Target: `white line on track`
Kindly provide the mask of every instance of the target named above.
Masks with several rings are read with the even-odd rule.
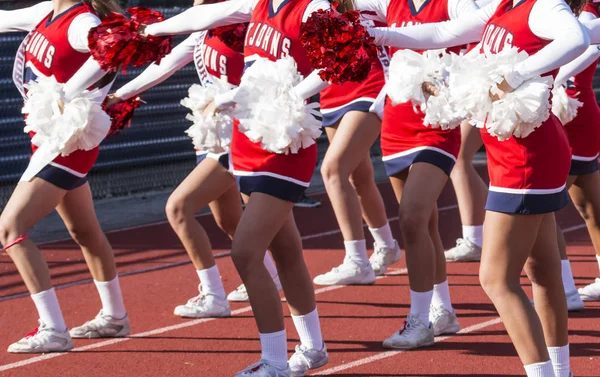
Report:
[[[315,371],[314,375],[318,376],[323,375],[331,375],[338,372],[361,366],[392,357],[405,352],[404,350],[392,350],[380,353],[365,358],[320,371]],[[491,320],[473,325],[461,330],[458,334],[467,334],[501,323],[500,318],[495,318]],[[455,334],[450,336],[436,337],[435,342],[440,342],[456,336]]]
[[[143,338],[198,325],[204,323],[211,322],[220,318],[205,318],[203,319],[198,319],[152,330],[136,334],[126,338],[118,338],[102,341],[73,349],[70,353],[76,353],[109,346],[138,338]],[[0,366],[0,372],[21,367],[51,359],[61,356],[67,355],[69,353],[52,353],[42,355],[17,362]],[[316,295],[344,288],[346,286],[329,286],[314,290]],[[388,278],[386,277],[400,275],[406,273],[407,269],[393,270],[388,275],[376,277],[378,280]],[[247,306],[233,311],[232,316],[238,315],[252,311],[251,306]]]

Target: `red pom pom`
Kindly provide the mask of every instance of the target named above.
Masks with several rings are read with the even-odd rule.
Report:
[[[100,25],[91,29],[88,36],[88,42],[92,56],[104,70],[115,72],[121,65],[124,73],[129,65],[139,67],[150,62],[158,62],[172,50],[172,37],[160,37],[150,36],[145,38],[139,34],[141,26],[165,20],[161,13],[144,8],[131,8],[127,12],[133,16],[129,19],[120,13],[113,13],[103,19]]]
[[[373,38],[368,34],[367,30],[360,22],[360,11],[351,11],[341,14],[333,10],[320,10],[313,13],[301,27],[301,40],[306,50],[312,65],[318,69],[322,69],[320,73],[321,78],[334,84],[338,84],[350,81],[360,82],[366,79],[373,63],[377,59],[378,49],[372,42]]]
[[[142,102],[139,97],[134,97],[130,99],[116,104],[109,107],[106,106],[106,101],[103,105],[104,111],[108,114],[111,119],[111,128],[107,136],[117,135],[124,129],[129,127],[135,111],[140,106]]]
[[[239,52],[243,52],[244,46],[244,41],[246,33],[248,27],[248,23],[237,24],[224,26],[215,28],[210,31],[210,35],[218,38],[227,46],[233,50]]]

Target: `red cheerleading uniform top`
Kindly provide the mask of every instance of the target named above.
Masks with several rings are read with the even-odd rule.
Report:
[[[487,152],[490,181],[490,191],[524,194],[553,194],[563,190],[570,167],[570,152],[564,129],[559,120],[551,113],[547,121],[525,138],[512,137],[505,141],[501,141],[489,135],[486,129],[482,128],[482,136]],[[533,55],[551,42],[534,35],[529,25],[530,13],[537,0],[525,0],[513,7],[513,0],[502,0],[488,22],[482,35],[481,52],[487,55],[497,53],[506,48],[515,47]],[[555,77],[557,70],[546,73]]]
[[[598,61],[596,60],[588,67],[585,70],[574,76],[574,87],[577,89],[593,89],[593,80]],[[584,12],[588,12],[593,14],[596,18],[600,17],[598,9],[598,4],[587,3],[583,9]]]
[[[88,4],[79,3],[56,17],[53,21],[53,11],[44,18],[32,32],[25,47],[25,70],[24,83],[28,82],[42,76],[55,79],[59,83],[66,83],[83,65],[90,57],[90,53],[82,53],[74,49],[69,42],[68,36],[69,28],[77,16],[86,13],[96,14]],[[91,170],[98,156],[99,146],[89,151],[78,150],[65,157],[59,155],[51,164],[77,175],[83,176]],[[32,150],[34,154],[39,147],[32,144]],[[29,133],[32,138],[34,133]]]
[[[211,82],[213,78],[226,79],[227,82],[235,86],[239,86],[244,67],[244,55],[242,52],[233,50],[223,42],[218,37],[209,35],[210,33],[203,32],[199,35],[194,52],[194,60],[201,84],[205,85]]]
[[[259,0],[253,11],[245,40],[244,53],[247,67],[258,57],[267,58],[273,61],[290,56],[296,61],[298,70],[304,77],[314,71],[306,52],[300,40],[300,29],[306,9],[313,0],[285,0],[277,10],[273,10],[271,0]],[[231,149],[232,172],[237,175],[252,176],[266,175],[307,187],[309,184],[316,165],[317,151],[316,144],[299,150],[297,154],[275,154],[262,149],[260,143],[253,143],[244,134],[240,132],[236,124],[234,128]]]

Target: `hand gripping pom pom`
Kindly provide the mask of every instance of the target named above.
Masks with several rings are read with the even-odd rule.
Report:
[[[109,107],[106,106],[106,103],[103,104],[103,110],[107,113],[111,120],[111,127],[107,136],[118,135],[121,131],[130,126],[135,110],[140,107],[142,102],[139,97],[134,97],[130,99],[116,104]]]
[[[139,67],[150,62],[159,63],[161,59],[171,51],[172,47],[171,37],[157,37],[153,36],[143,37],[140,33],[141,26],[159,22],[165,19],[161,13],[144,8],[129,8],[128,13],[132,16],[130,20],[120,13],[112,13],[102,20],[101,24],[91,29],[88,36],[88,42],[92,56],[98,62],[102,69],[112,72],[116,72],[120,66],[124,73],[129,65]]]
[[[27,115],[24,132],[35,132],[32,143],[52,153],[59,153],[63,156],[67,156],[77,150],[90,150],[98,146],[106,136],[110,128],[110,118],[103,110],[101,106],[102,95],[99,90],[86,91],[74,99],[66,103],[62,94],[62,85],[58,84],[52,80],[32,81],[26,86],[28,90],[25,105],[22,112]]]
[[[235,51],[239,52],[243,52],[244,46],[244,41],[247,31],[248,23],[244,23],[242,24],[237,24],[224,26],[215,28],[210,31],[210,35],[218,38],[228,47]]]
[[[267,59],[258,59],[245,72],[235,98],[236,106],[234,110],[234,115],[240,122],[239,128],[252,142],[260,142],[263,148],[269,152],[281,154],[296,153],[302,148],[306,148],[314,144],[316,139],[321,135],[321,124],[315,117],[317,104],[306,105],[305,99],[299,97],[292,88],[302,80],[302,76],[298,73],[295,61],[288,57],[274,62]]]
[[[520,138],[526,137],[539,127],[547,120],[550,115],[550,93],[553,83],[553,77],[537,77],[526,81],[514,91],[506,94],[505,98],[493,103],[492,110],[486,123],[486,127],[491,136],[495,136],[501,141],[505,140],[513,136]]]
[[[566,125],[572,121],[577,116],[579,107],[583,106],[583,103],[575,98],[570,97],[566,92],[564,85],[554,86],[554,88],[552,91],[552,110],[553,114],[557,116],[560,120],[563,125]]]
[[[334,10],[320,10],[313,13],[301,27],[301,34],[300,38],[306,50],[311,63],[316,69],[321,69],[320,74],[321,78],[334,84],[339,84],[349,81],[361,82],[367,77],[373,62],[377,59],[378,49],[372,42],[373,38],[368,34],[367,30],[360,22],[360,12],[352,11],[340,14]]]
[[[187,115],[186,119],[191,120],[193,124],[186,132],[191,138],[196,149],[214,153],[219,153],[227,151],[230,145],[231,141],[233,126],[233,118],[230,110],[222,111],[210,116],[204,116],[203,111],[214,99],[217,95],[231,90],[231,86],[226,81],[217,80],[209,86],[192,85],[189,90],[189,96],[185,98],[181,101],[181,105],[190,109],[193,113]]]

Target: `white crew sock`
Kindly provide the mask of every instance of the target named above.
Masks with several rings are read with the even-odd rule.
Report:
[[[312,312],[301,316],[291,316],[300,339],[302,345],[309,349],[322,350],[324,344],[323,341],[319,318],[316,307]]]
[[[561,347],[548,347],[548,350],[554,371],[556,377],[569,377],[570,373],[569,344]]]
[[[528,377],[555,377],[554,371],[553,369],[552,362],[549,360],[545,362],[532,364],[524,366],[527,376]]]
[[[364,266],[370,263],[367,255],[366,242],[364,239],[362,240],[344,241],[346,256],[347,257],[356,263],[360,266]]]
[[[463,239],[467,239],[479,247],[482,247],[483,237],[483,225],[474,226],[468,225],[467,226],[463,225],[462,228]]]
[[[386,223],[385,225],[379,228],[368,228],[376,244],[382,247],[389,249],[395,248],[395,242],[389,223]]]
[[[564,289],[566,293],[571,293],[577,290],[572,273],[570,262],[567,258],[567,260],[561,260],[561,272]]]
[[[226,294],[222,282],[219,270],[217,264],[207,269],[201,270],[197,270],[198,275],[202,286],[202,292],[207,295],[211,295],[220,300],[225,300]]]
[[[268,250],[265,254],[264,260],[264,264],[270,275],[273,280],[277,279],[278,277],[278,272],[275,264]]]
[[[433,294],[433,290],[425,292],[417,292],[410,290],[411,303],[410,310],[410,314],[416,315],[425,326],[429,326],[429,311],[432,300]]]
[[[118,274],[113,280],[106,282],[102,282],[94,280],[96,287],[102,303],[102,308],[103,314],[108,315],[116,319],[123,319],[127,314],[125,308],[121,290],[118,277]]]
[[[278,369],[285,370],[288,364],[287,357],[287,346],[286,329],[278,332],[264,334],[260,333],[261,351],[262,349],[261,359],[265,360]]]
[[[31,295],[31,297],[35,305],[39,315],[39,317],[43,323],[49,327],[54,329],[59,332],[63,332],[67,330],[67,328],[58,301],[54,288]]]
[[[451,302],[449,287],[448,281],[447,280],[439,284],[434,285],[433,295],[432,300],[432,304],[436,306],[442,306],[447,310],[452,313],[454,312]]]

